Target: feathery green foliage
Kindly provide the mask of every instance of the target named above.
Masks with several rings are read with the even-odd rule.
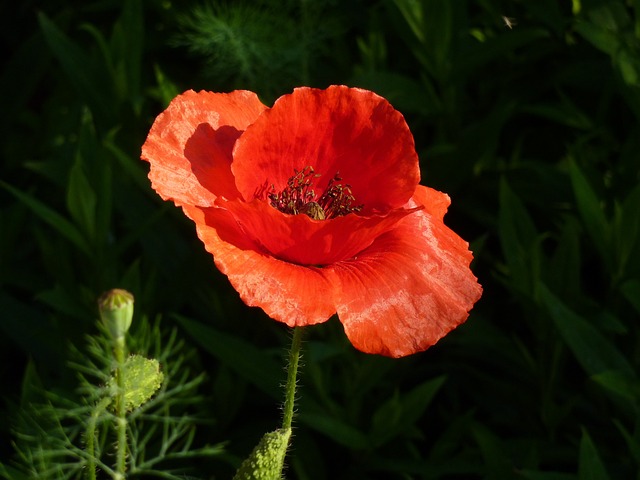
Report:
[[[119,467],[112,462],[123,448],[127,478],[154,476],[170,479],[182,479],[190,469],[188,461],[196,457],[210,457],[223,453],[222,445],[194,447],[196,425],[209,422],[190,413],[193,404],[203,400],[197,391],[205,375],[194,376],[187,364],[193,353],[178,336],[175,330],[164,340],[157,321],[149,328],[147,320],[142,318],[137,343],[142,345],[154,343],[163,367],[161,372],[158,359],[145,358],[149,348],[129,357],[119,371],[114,353],[114,342],[105,326],[100,325],[100,333],[87,338],[86,347],[75,349],[69,367],[77,373],[79,384],[73,396],[65,396],[53,391],[46,391],[32,364],[25,379],[31,387],[24,392],[30,396],[22,399],[21,415],[15,425],[17,458],[10,467],[19,478],[58,479],[101,478],[105,475],[114,479],[120,478]],[[118,427],[123,420],[126,428],[124,443],[116,439]],[[117,407],[120,398],[126,403],[125,415],[120,419]],[[124,378],[121,398],[114,375],[120,375]],[[13,478],[5,471],[6,478]]]
[[[327,42],[341,33],[340,25],[333,17],[325,14],[332,2],[303,0],[299,1],[284,1],[236,2],[221,2],[211,1],[200,4],[178,17],[181,32],[172,40],[176,46],[182,46],[204,61],[203,75],[217,83],[228,85],[233,88],[240,88],[260,91],[269,96],[274,96],[284,88],[310,83],[310,62],[312,58],[328,54]],[[313,21],[321,16],[322,22]]]

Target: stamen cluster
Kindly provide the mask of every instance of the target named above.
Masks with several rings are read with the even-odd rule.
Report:
[[[300,214],[305,214],[314,219],[319,220],[329,219],[360,211],[364,205],[352,206],[355,199],[348,184],[341,184],[342,179],[338,173],[331,179],[323,193],[318,197],[313,187],[313,180],[322,176],[315,173],[313,167],[308,166],[300,171],[294,171],[294,175],[287,180],[287,186],[280,192],[276,192],[273,184],[266,196],[273,207],[284,213],[295,215]]]
[[[318,201],[319,204],[325,212],[327,218],[331,218],[345,215],[349,213],[362,211],[363,205],[351,206],[355,199],[351,191],[350,184],[343,185],[339,183],[342,179],[337,172],[336,174],[329,182],[325,191]]]

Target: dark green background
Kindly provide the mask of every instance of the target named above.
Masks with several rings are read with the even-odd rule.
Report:
[[[191,2],[61,1],[4,3],[0,10],[0,36],[6,53],[0,78],[0,383],[0,453],[3,464],[15,466],[12,439],[35,376],[50,390],[73,392],[74,376],[67,365],[71,344],[81,348],[86,334],[96,334],[96,297],[116,285],[135,293],[137,322],[160,316],[163,331],[175,327],[197,352],[190,364],[208,374],[193,411],[213,421],[199,426],[195,444],[227,442],[227,455],[190,463],[197,478],[231,478],[234,466],[267,430],[277,427],[284,352],[289,338],[286,328],[243,304],[197,239],[191,222],[151,190],[139,152],[153,119],[177,93],[190,88],[225,92],[237,88],[255,90],[266,104],[298,85],[344,84],[368,88],[387,98],[405,116],[415,136],[425,184],[449,193],[453,202],[445,222],[471,243],[476,258],[472,266],[485,291],[467,323],[428,351],[399,361],[361,354],[349,346],[337,318],[307,331],[298,418],[287,476],[300,479],[485,479],[587,480],[640,478],[639,382],[640,344],[640,0],[455,0]],[[517,24],[508,29],[501,16],[512,17]]]

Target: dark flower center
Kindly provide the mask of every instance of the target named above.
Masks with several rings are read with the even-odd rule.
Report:
[[[276,192],[273,184],[267,192],[266,196],[272,206],[282,212],[289,214],[304,214],[313,219],[320,220],[329,219],[355,212],[361,211],[363,205],[352,206],[355,199],[348,184],[341,184],[342,179],[338,173],[330,180],[322,195],[318,196],[313,188],[313,180],[321,176],[315,173],[313,167],[309,166],[300,171],[294,171],[294,175],[288,179],[286,187],[281,192]]]

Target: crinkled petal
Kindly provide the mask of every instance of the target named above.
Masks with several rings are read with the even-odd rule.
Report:
[[[232,168],[236,179],[236,184],[244,199],[250,201],[263,187],[272,185],[280,192],[294,173],[310,166],[321,176],[314,185],[316,192],[322,192],[337,172],[343,179],[342,183],[350,185],[357,204],[364,204],[361,214],[368,216],[374,213],[383,213],[402,206],[410,199],[419,181],[420,175],[413,137],[402,115],[383,98],[369,91],[341,86],[332,86],[325,90],[304,87],[295,89],[293,93],[279,98],[271,109],[266,111],[250,126],[236,143]]]
[[[253,250],[233,216],[221,208],[201,208],[186,206],[182,209],[196,224],[198,235],[208,251],[213,254],[216,266],[225,274],[242,299],[247,305],[260,307],[272,318],[291,326],[304,326],[323,322],[329,319],[334,313],[335,286],[326,280],[322,270],[314,267],[304,267],[279,260],[269,255]]]
[[[442,223],[440,219],[423,210],[405,218],[391,231],[382,235],[366,250],[352,260],[339,263],[328,268],[333,276],[341,296],[337,302],[337,312],[349,339],[356,348],[368,353],[375,353],[393,357],[401,357],[427,349],[450,331],[465,321],[472,306],[480,298],[482,289],[469,267],[472,256],[467,243]],[[447,201],[443,193],[438,199],[437,191],[423,188],[415,197],[436,201],[434,212],[440,212]]]
[[[437,190],[419,184],[408,206],[419,205],[423,206],[426,213],[430,214],[434,220],[442,220],[448,209],[451,202],[448,195]]]
[[[281,260],[301,265],[323,266],[350,258],[368,247],[379,235],[392,228],[397,222],[421,208],[417,207],[410,209],[396,209],[384,216],[364,217],[353,214],[326,220],[314,220],[305,214],[293,215],[284,214],[263,201],[257,200],[247,203],[240,200],[217,202],[234,215],[245,236],[251,239],[265,252]]]
[[[226,94],[220,93],[187,91],[173,100],[164,112],[157,117],[143,146],[141,158],[148,161],[151,166],[149,176],[152,186],[164,200],[173,200],[180,205],[212,206],[217,196],[232,198],[239,196],[230,167],[233,146],[240,135],[266,108],[252,91],[236,91]]]

